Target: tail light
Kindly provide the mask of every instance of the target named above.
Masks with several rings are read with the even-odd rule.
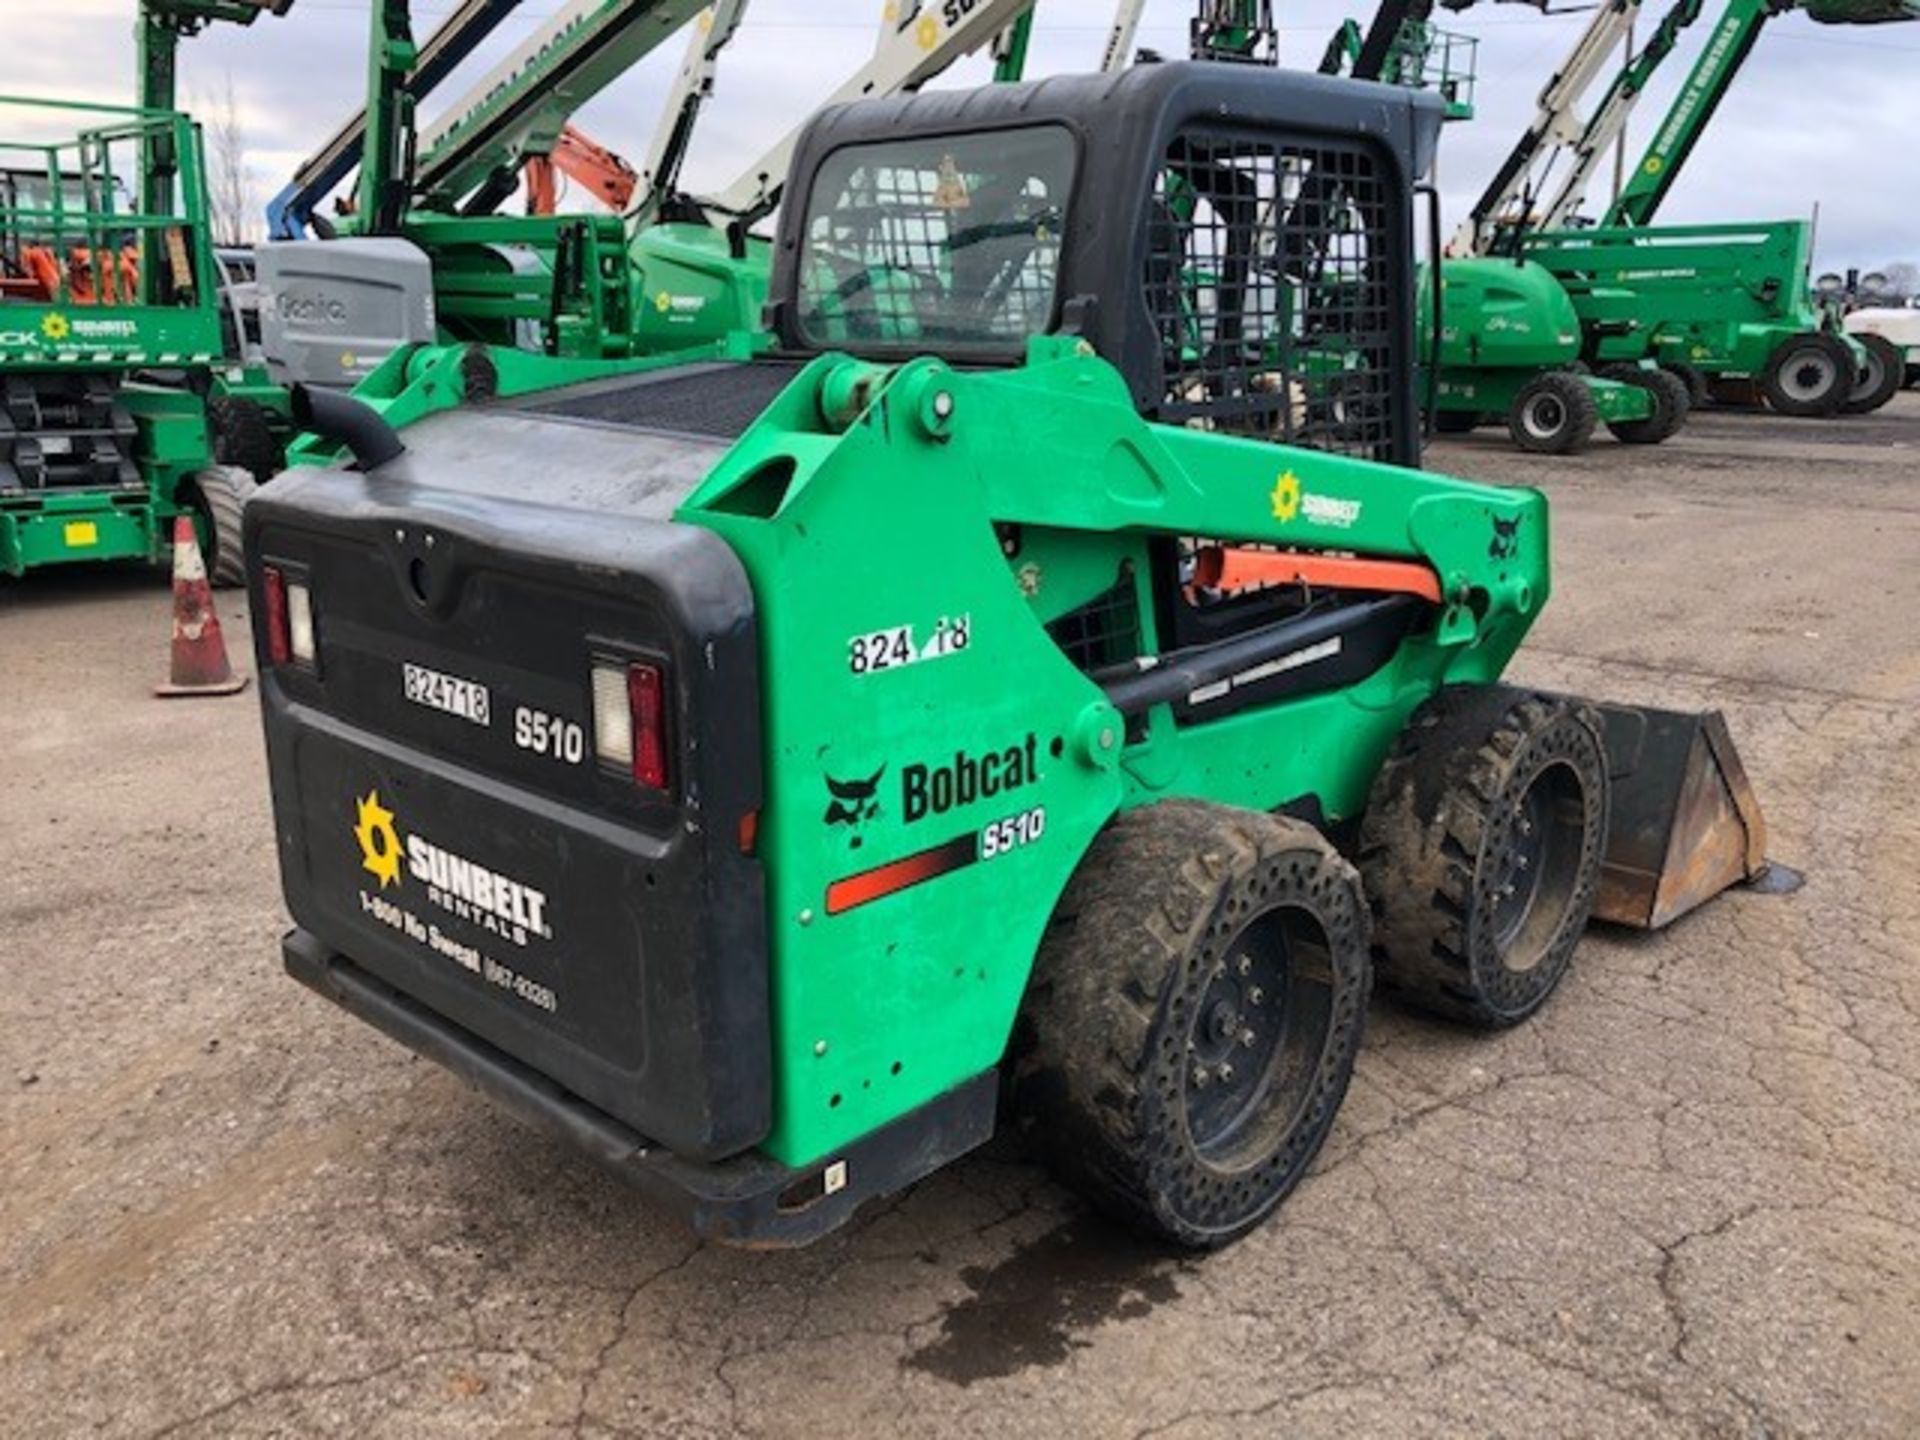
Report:
[[[595,752],[602,764],[628,772],[639,785],[658,791],[671,789],[665,668],[652,662],[596,661],[592,673]]]
[[[313,669],[316,659],[315,633],[310,588],[303,580],[289,578],[278,566],[266,566],[263,570],[263,590],[269,657],[274,665],[297,664]]]

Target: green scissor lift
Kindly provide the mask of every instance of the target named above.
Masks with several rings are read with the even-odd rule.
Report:
[[[240,509],[257,476],[278,466],[288,399],[258,368],[223,353],[222,300],[199,127],[175,108],[178,43],[213,22],[249,24],[262,13],[284,14],[292,0],[141,0],[137,29],[139,106],[121,107],[0,96],[0,367],[0,576],[60,563],[164,559],[176,515],[192,514],[215,581],[238,583]]]
[[[16,577],[35,567],[66,562],[164,558],[174,515],[192,512],[221,577],[238,579],[237,513],[253,477],[216,459],[209,409],[277,400],[271,389],[254,390],[223,362],[220,304],[198,128],[179,112],[0,97],[1,136],[53,116],[70,118],[77,129],[55,141],[0,139],[0,164],[17,179],[0,198],[0,389],[0,573]],[[161,157],[171,183],[158,183],[149,157]]]

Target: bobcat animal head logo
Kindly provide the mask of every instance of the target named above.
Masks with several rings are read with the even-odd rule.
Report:
[[[1509,559],[1516,555],[1519,547],[1519,529],[1524,517],[1518,516],[1504,520],[1496,515],[1490,515],[1493,533],[1489,548],[1489,557],[1496,560]]]
[[[822,776],[831,797],[822,821],[827,825],[844,827],[851,832],[850,843],[852,848],[858,848],[863,843],[859,831],[864,824],[878,817],[880,810],[877,793],[886,768],[884,764],[870,778],[843,781],[830,775]]]

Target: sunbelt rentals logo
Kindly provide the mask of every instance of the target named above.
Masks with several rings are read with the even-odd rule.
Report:
[[[478,928],[523,947],[531,939],[551,939],[547,895],[540,889],[444,847],[417,832],[403,833],[395,811],[383,803],[377,788],[357,798],[353,835],[360,849],[360,867],[377,885],[371,897],[382,902],[389,891],[403,896],[411,883],[423,889],[428,903]]]

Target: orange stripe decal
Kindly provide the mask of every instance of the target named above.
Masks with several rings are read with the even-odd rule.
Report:
[[[978,858],[978,836],[970,832],[939,845],[834,882],[828,886],[825,907],[828,915],[837,915],[970,865]]]

